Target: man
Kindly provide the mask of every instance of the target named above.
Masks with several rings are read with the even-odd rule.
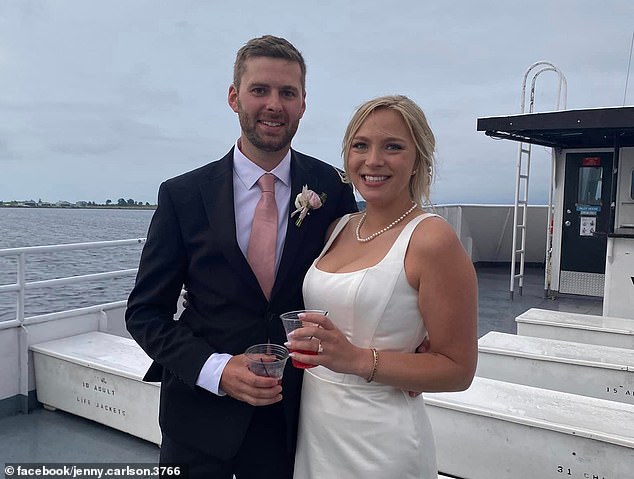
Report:
[[[161,464],[187,465],[190,477],[219,478],[291,478],[292,472],[302,374],[288,361],[281,384],[273,378],[255,376],[248,368],[243,353],[250,345],[268,342],[282,344],[287,340],[278,314],[303,307],[301,286],[306,271],[321,249],[327,228],[334,219],[357,209],[351,187],[342,182],[337,171],[331,166],[289,148],[305,109],[305,65],[301,53],[285,39],[268,36],[252,39],[238,51],[234,68],[234,79],[228,94],[228,104],[238,115],[242,133],[235,146],[224,158],[165,182],[160,186],[158,206],[151,222],[134,289],[129,296],[126,320],[128,330],[154,361],[144,379],[161,382],[160,421],[163,437],[160,456]],[[278,216],[269,254],[257,253],[266,235],[250,232],[266,223],[255,219],[266,195],[270,213]],[[304,186],[326,198],[321,207],[314,207],[297,227],[292,205]],[[188,305],[177,322],[173,317],[182,287],[188,291]],[[271,192],[259,183],[263,177],[274,183],[274,202],[271,210]],[[270,260],[270,280],[257,263],[264,258]]]

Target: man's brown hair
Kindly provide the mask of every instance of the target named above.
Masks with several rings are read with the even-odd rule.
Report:
[[[249,40],[245,45],[238,50],[234,66],[234,74],[233,83],[235,88],[239,90],[241,80],[246,68],[246,62],[249,58],[260,57],[277,58],[299,63],[301,71],[301,85],[305,91],[305,86],[306,66],[302,54],[289,42],[283,38],[270,35],[266,35],[261,37]]]

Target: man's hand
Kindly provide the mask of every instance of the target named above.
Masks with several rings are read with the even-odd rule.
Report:
[[[282,387],[279,379],[258,376],[248,369],[246,356],[243,354],[231,358],[226,365],[221,376],[220,385],[221,390],[231,397],[255,406],[260,406],[269,405],[281,401],[282,397]]]
[[[429,351],[430,349],[430,342],[428,336],[425,336],[422,342],[416,349],[416,353],[425,353]],[[422,393],[420,392],[409,391],[410,398],[411,397],[416,397]]]

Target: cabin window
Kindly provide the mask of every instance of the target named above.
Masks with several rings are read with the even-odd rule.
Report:
[[[633,199],[634,199],[634,170],[631,171],[630,186],[630,198]]]
[[[579,168],[578,202],[578,204],[589,205],[601,205],[602,183],[602,176],[603,168],[599,166],[584,166]]]

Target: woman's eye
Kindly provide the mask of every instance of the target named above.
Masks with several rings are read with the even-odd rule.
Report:
[[[351,147],[356,150],[361,150],[366,148],[366,144],[362,142],[354,142]]]
[[[389,150],[401,150],[403,149],[401,145],[397,144],[388,144],[387,146],[386,144],[386,149]]]

